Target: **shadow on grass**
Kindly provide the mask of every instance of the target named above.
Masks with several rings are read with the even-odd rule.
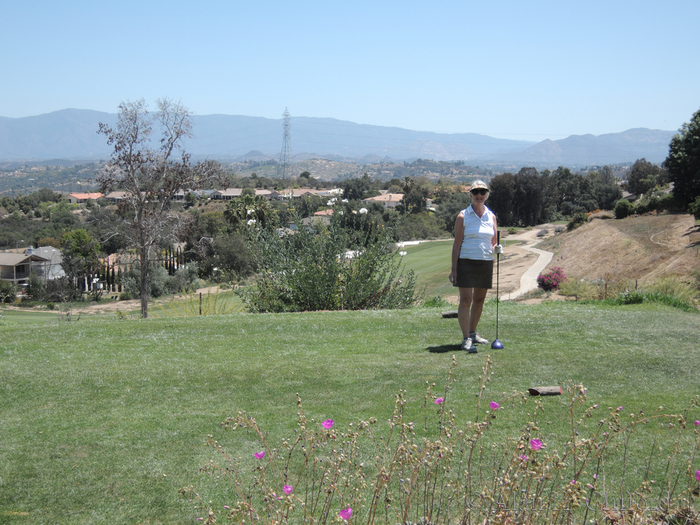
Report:
[[[444,345],[434,346],[427,347],[427,350],[432,353],[442,353],[453,352],[457,351],[462,352],[461,348],[461,344],[452,344],[448,345]]]

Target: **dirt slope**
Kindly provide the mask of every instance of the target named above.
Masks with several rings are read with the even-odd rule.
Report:
[[[555,253],[550,265],[562,267],[566,275],[580,278],[613,280],[624,279],[634,279],[642,283],[670,275],[680,276],[692,283],[700,269],[700,227],[695,226],[693,215],[683,214],[663,214],[628,218],[620,220],[610,219],[594,219],[587,224],[571,232],[559,233],[536,246]]]

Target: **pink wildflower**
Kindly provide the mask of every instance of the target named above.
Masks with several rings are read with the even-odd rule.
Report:
[[[435,403],[439,405],[440,403],[441,405],[444,401],[444,398],[440,397],[435,400]]]
[[[293,492],[293,487],[288,485],[283,485],[283,492],[287,495],[291,495]]]
[[[492,410],[496,410],[500,408],[500,406],[497,402],[493,401],[491,402],[490,403],[490,407]]]
[[[330,419],[328,419],[322,422],[322,426],[327,429],[331,429],[334,425],[334,420]]]
[[[695,478],[699,481],[700,481],[700,470],[696,470],[695,474]]]
[[[254,453],[254,457],[257,459],[263,459],[265,455],[265,453],[264,451],[260,451],[262,452]]]
[[[695,426],[700,426],[700,420],[695,420],[694,422]]]
[[[531,439],[530,444],[531,448],[536,451],[542,448],[543,444],[540,440],[536,439],[532,438],[534,439]]]
[[[342,509],[339,513],[340,518],[344,520],[349,520],[352,516],[352,510],[349,506],[347,509]]]

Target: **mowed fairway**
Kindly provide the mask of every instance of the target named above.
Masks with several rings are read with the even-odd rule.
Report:
[[[403,258],[403,262],[406,268],[414,271],[417,277],[417,288],[420,292],[424,292],[427,298],[438,296],[446,297],[451,296],[458,296],[457,289],[453,287],[448,280],[448,276],[451,270],[451,252],[454,241],[446,240],[423,242],[418,245],[405,247],[406,254]]]
[[[625,414],[659,409],[679,414],[700,391],[699,316],[665,307],[643,305],[611,307],[561,303],[526,305],[508,302],[500,305],[500,337],[506,348],[496,351],[483,347],[476,356],[458,352],[461,339],[455,320],[442,320],[439,309],[263,315],[244,314],[123,321],[111,316],[90,316],[74,322],[15,323],[8,319],[0,320],[0,523],[64,524],[194,523],[198,515],[177,490],[190,485],[216,504],[233,503],[229,486],[200,474],[199,468],[216,455],[205,443],[210,434],[237,455],[248,457],[260,449],[254,437],[224,432],[219,425],[226,417],[247,410],[268,432],[272,446],[292,434],[296,421],[296,393],[301,395],[308,418],[333,418],[340,429],[359,419],[377,418],[382,425],[391,415],[395,393],[407,389],[407,415],[421,418],[426,381],[433,383],[461,422],[475,419],[478,376],[489,354],[493,356],[495,373],[485,392],[485,401],[496,400],[503,406],[489,439],[515,437],[531,417],[534,401],[523,404],[503,401],[508,394],[535,386],[581,383],[588,389],[588,404],[599,404],[601,412],[623,405]],[[541,434],[552,448],[567,441],[567,396],[543,398]],[[650,425],[629,449],[641,459],[657,438],[663,440],[663,428]],[[480,332],[492,338],[495,326],[495,302],[487,303]],[[446,396],[444,385],[453,354],[457,358],[456,381]],[[691,421],[700,418],[697,407],[687,414]]]

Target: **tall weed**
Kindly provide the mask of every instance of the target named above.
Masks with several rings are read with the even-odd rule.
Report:
[[[480,392],[473,407],[451,406],[450,391],[454,386],[454,358],[443,391],[437,395],[434,384],[428,384],[422,403],[420,420],[407,420],[405,408],[408,402],[402,390],[395,397],[392,418],[384,424],[371,417],[338,430],[332,418],[321,422],[306,417],[300,397],[297,402],[297,426],[293,435],[279,443],[271,443],[253,416],[243,412],[222,422],[223,427],[239,435],[250,451],[243,456],[232,452],[211,437],[209,442],[220,458],[201,469],[226,485],[227,501],[211,502],[190,486],[180,491],[194,503],[201,513],[200,521],[213,525],[219,519],[242,523],[298,523],[319,524],[343,522],[405,524],[518,524],[621,523],[670,523],[682,516],[695,520],[681,523],[698,523],[697,502],[700,474],[697,463],[700,450],[700,421],[685,425],[700,406],[697,396],[683,411],[625,414],[623,407],[603,408],[587,403],[585,387],[577,384],[567,385],[568,435],[554,438],[539,429],[547,407],[536,397],[519,434],[505,439],[497,435],[498,419],[514,417],[517,405],[531,401],[522,393],[498,396],[487,392],[493,367],[489,357],[479,377]],[[645,458],[634,457],[635,434],[660,428],[665,452],[656,443]]]

